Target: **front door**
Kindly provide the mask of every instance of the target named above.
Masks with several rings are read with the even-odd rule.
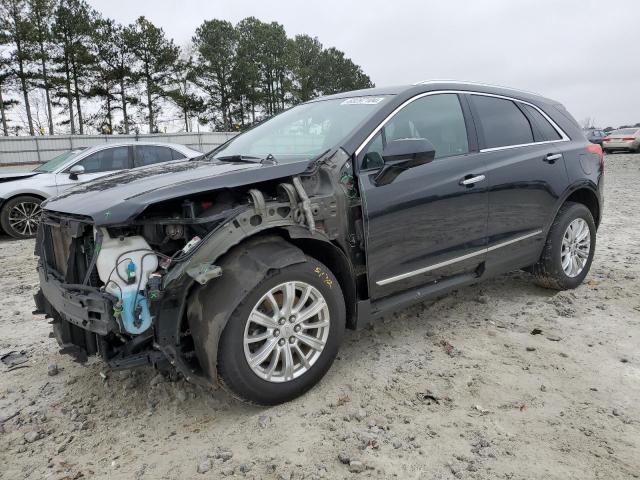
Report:
[[[463,111],[459,96],[453,93],[437,93],[419,96],[394,115],[357,157],[360,167],[359,180],[363,202],[370,296],[375,299],[462,273],[474,272],[482,263],[486,257],[488,200],[487,180],[482,155],[475,151],[475,133],[470,134],[471,126]],[[425,138],[434,145],[436,152],[433,162],[404,171],[388,185],[376,185],[374,178],[383,166],[382,153],[387,142],[406,138]]]
[[[89,155],[81,159],[68,168],[63,172],[56,175],[56,181],[59,193],[82,182],[93,180],[114,172],[131,168],[132,160],[132,147],[128,146],[118,146],[103,149]],[[75,179],[69,172],[70,168],[76,165],[80,165],[84,167],[84,173],[80,174]]]

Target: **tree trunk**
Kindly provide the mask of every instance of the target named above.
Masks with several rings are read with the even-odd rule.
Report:
[[[106,94],[107,116],[107,121],[109,129],[109,134],[113,133],[112,119],[112,115],[111,100],[108,85],[106,87]]]
[[[73,109],[73,98],[71,88],[70,72],[69,65],[68,57],[65,53],[65,80],[67,95],[67,99],[69,111],[69,117],[71,134],[74,135],[75,133],[75,127]]]
[[[41,57],[42,71],[44,86],[47,108],[48,120],[49,134],[52,135],[54,134],[53,118],[52,111],[52,107],[50,97],[50,89],[48,75],[44,53],[44,47],[42,43],[40,43],[40,51]]]
[[[185,130],[188,134],[189,130],[189,123],[188,112],[187,108],[184,108],[183,110],[184,116],[185,126]]]
[[[128,120],[127,109],[126,94],[124,84],[124,80],[122,77],[120,80],[121,96],[123,116],[123,120],[124,124],[125,134],[129,134],[129,124]]]
[[[72,60],[72,68],[74,88],[74,94],[76,102],[78,121],[79,131],[80,135],[84,135],[83,128],[83,121],[81,108],[79,87],[78,86],[78,78],[76,65],[75,60]]]
[[[12,18],[15,29],[15,35],[14,40],[16,48],[16,55],[18,62],[19,74],[24,100],[30,134],[32,137],[34,134],[34,130],[28,94],[26,78],[25,77],[22,44],[18,24],[19,26],[19,14],[17,10],[17,5],[13,3]]]
[[[0,84],[0,114],[2,122],[3,132],[4,136],[8,136],[8,129],[7,125],[5,112],[4,101],[2,95],[2,87]]]
[[[29,130],[31,136],[35,135],[34,134],[34,129],[30,106],[28,93],[27,84],[25,76],[21,50],[20,46],[20,42],[16,42],[17,46],[17,54],[18,58],[19,74],[26,112]]]
[[[152,103],[151,84],[151,80],[149,70],[149,64],[146,62],[144,67],[145,71],[146,86],[148,107],[149,113],[149,133],[154,133],[153,129],[154,129],[153,107]]]

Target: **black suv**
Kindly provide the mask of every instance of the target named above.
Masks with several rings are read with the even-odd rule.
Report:
[[[587,142],[578,124],[559,102],[517,90],[471,83],[425,82],[417,85],[350,92],[314,100],[286,111],[195,160],[177,161],[110,176],[81,186],[46,202],[36,244],[41,290],[36,296],[37,309],[52,318],[55,335],[64,351],[82,359],[98,352],[112,369],[152,364],[160,369],[180,372],[187,380],[207,386],[221,384],[238,397],[260,404],[274,404],[292,399],[315,385],[330,367],[347,328],[412,303],[514,269],[526,269],[541,286],[557,289],[575,288],[583,281],[591,265],[602,211],[603,163],[601,147]]]

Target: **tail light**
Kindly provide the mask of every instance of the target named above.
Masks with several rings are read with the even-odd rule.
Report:
[[[611,139],[610,137],[607,137],[603,138],[603,141],[610,141]]]
[[[625,137],[621,139],[624,141],[634,141],[635,139],[635,137]]]
[[[604,173],[604,156],[603,151],[601,146],[597,144],[590,144],[592,143],[588,144],[586,149],[588,153],[592,153],[593,154],[598,155],[599,159],[600,167],[600,171]]]

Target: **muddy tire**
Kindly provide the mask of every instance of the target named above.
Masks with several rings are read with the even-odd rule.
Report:
[[[566,202],[559,211],[551,227],[539,261],[530,268],[537,284],[545,288],[560,290],[573,289],[580,285],[588,273],[592,262],[596,244],[596,226],[591,213],[585,205],[572,202]]]
[[[221,335],[218,350],[218,374],[221,384],[234,396],[242,400],[262,405],[273,405],[288,401],[301,395],[318,383],[331,366],[344,336],[346,313],[343,295],[339,283],[331,271],[320,262],[310,257],[306,257],[307,261],[268,272],[259,284],[249,292],[233,313]]]
[[[0,213],[0,223],[4,232],[14,238],[19,239],[33,238],[36,234],[41,212],[40,205],[43,199],[28,195],[22,195],[9,200],[4,204]]]

